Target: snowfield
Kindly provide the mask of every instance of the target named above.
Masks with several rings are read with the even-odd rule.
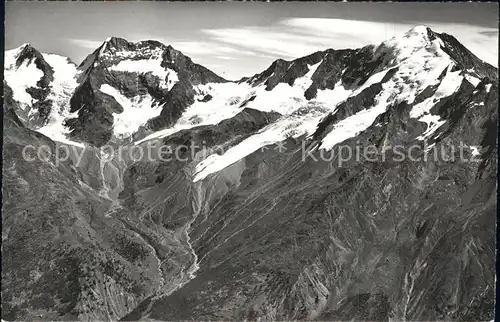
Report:
[[[16,49],[10,50],[5,52],[5,61],[4,76],[7,83],[11,88],[13,92],[13,98],[20,103],[22,108],[30,106],[35,102],[31,96],[31,95],[26,92],[26,89],[37,86],[37,82],[43,77],[43,73],[32,61],[28,60],[23,61],[21,65],[17,67],[16,65],[16,61],[19,55],[24,48],[30,44],[24,44]]]
[[[396,54],[386,69],[373,75],[361,86],[353,91],[346,90],[338,83],[333,90],[318,91],[317,98],[307,102],[303,95],[304,91],[310,84],[310,78],[319,65],[309,66],[309,72],[291,86],[281,83],[271,91],[265,91],[262,84],[255,90],[257,98],[247,106],[263,111],[276,111],[281,113],[284,117],[220,155],[214,154],[199,163],[196,167],[193,181],[199,181],[211,174],[217,172],[259,149],[267,145],[279,142],[290,136],[296,137],[312,134],[323,117],[330,113],[334,113],[338,105],[349,97],[357,95],[366,88],[381,81],[389,70],[397,66],[398,70],[383,86],[381,93],[376,97],[374,106],[365,109],[337,123],[331,131],[324,138],[319,148],[328,150],[348,139],[356,136],[370,127],[378,116],[386,111],[389,106],[403,102],[413,103],[416,97],[429,85],[436,85],[435,81],[446,68],[447,72],[435,95],[414,107],[411,112],[411,116],[427,124],[427,131],[416,139],[424,140],[430,136],[444,123],[438,116],[430,114],[431,102],[454,93],[460,85],[463,78],[458,72],[451,72],[453,61],[441,48],[441,42],[438,38],[432,41],[428,38],[426,26],[417,26],[401,37],[388,40],[375,49],[390,50]],[[309,112],[299,117],[291,117],[292,113],[300,108],[312,104],[316,104],[323,107],[322,112],[307,108]]]
[[[129,137],[150,119],[160,115],[163,106],[155,102],[151,96],[146,94],[146,95],[137,96],[130,99],[121,94],[117,89],[107,84],[103,84],[100,88],[100,91],[113,97],[124,109],[122,113],[113,113],[114,120],[113,131],[118,138],[124,138]]]
[[[432,41],[428,38],[426,26],[416,26],[400,38],[393,38],[381,44],[378,48],[391,48],[396,54],[389,68],[399,67],[397,71],[390,80],[383,84],[383,90],[376,99],[376,103],[373,107],[361,111],[339,122],[329,134],[324,138],[320,148],[330,150],[336,145],[362,132],[372,125],[377,116],[385,112],[389,106],[403,102],[413,103],[418,94],[431,85],[437,85],[436,81],[443,71],[447,72],[435,95],[414,106],[410,113],[411,117],[427,124],[427,131],[417,139],[423,140],[429,137],[444,123],[439,116],[430,114],[430,110],[437,99],[451,95],[458,89],[463,78],[458,72],[450,72],[453,63],[451,59],[441,48],[441,40],[437,39]],[[351,95],[356,95],[365,87],[381,81],[386,71],[374,75],[359,89]]]

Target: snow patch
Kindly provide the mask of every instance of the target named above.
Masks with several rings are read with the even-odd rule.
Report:
[[[480,83],[480,79],[477,78],[471,75],[467,74],[464,75],[464,76],[466,80],[470,83],[475,87]]]
[[[113,130],[114,134],[119,138],[124,138],[128,137],[137,131],[141,125],[144,125],[148,120],[157,116],[161,113],[162,105],[161,105],[154,101],[152,97],[148,95],[144,95],[136,96],[130,99],[121,94],[117,89],[107,84],[102,84],[99,90],[113,97],[124,109],[122,113],[117,113],[113,114],[114,119],[113,120],[114,125]]]
[[[357,95],[367,88],[374,84],[379,83],[381,82],[386,75],[388,73],[389,69],[385,69],[387,70],[384,70],[374,74],[367,80],[358,88],[352,92],[351,96],[355,96]]]
[[[325,106],[331,111],[332,111],[342,102],[346,100],[349,96],[354,95],[352,90],[345,89],[340,80],[334,87],[333,89],[318,90],[315,100],[316,101]]]
[[[313,65],[308,65],[308,72],[303,77],[296,79],[294,83],[294,87],[299,87],[304,89],[305,90],[311,86],[313,82],[311,78],[319,66],[323,61],[324,60],[322,60],[317,63]]]
[[[368,128],[374,122],[378,115],[384,113],[394,97],[394,82],[383,83],[383,91],[377,96],[373,107],[361,111],[337,123],[329,133],[324,138],[320,146],[320,149],[330,150],[336,145],[348,139],[357,135]],[[377,74],[371,77],[379,77]]]
[[[117,71],[144,74],[151,73],[160,79],[160,86],[169,90],[179,81],[177,73],[174,70],[160,66],[163,60],[164,48],[160,47],[152,48],[148,46],[141,46],[141,42],[135,43],[136,47],[135,50],[117,50],[114,48],[109,48],[105,51],[108,40],[104,43],[99,55],[105,58],[117,59],[121,60],[117,64],[110,67],[109,69]]]
[[[477,156],[481,154],[480,153],[479,150],[477,146],[471,146],[469,147],[471,150],[471,152],[473,156]]]
[[[440,116],[436,115],[431,115],[430,112],[431,108],[441,99],[452,95],[460,86],[464,77],[460,75],[460,71],[451,72],[452,64],[450,64],[446,74],[433,96],[414,106],[410,112],[410,118],[417,118],[418,120],[427,124],[427,130],[416,139],[420,140],[424,140],[431,136],[439,127],[445,123],[445,121],[440,120]]]

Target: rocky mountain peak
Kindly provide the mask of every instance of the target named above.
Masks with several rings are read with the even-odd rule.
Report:
[[[122,38],[110,37],[78,66],[81,73],[79,80],[79,85],[71,99],[71,112],[78,112],[78,117],[68,120],[67,124],[71,129],[71,134],[75,139],[89,142],[97,146],[114,139],[120,140],[143,135],[136,132],[145,133],[161,129],[175,121],[179,117],[186,107],[194,102],[194,86],[210,83],[226,82],[227,81],[204,67],[195,63],[187,56],[172,47],[153,40],[130,42]],[[93,115],[94,119],[87,116]]]
[[[17,48],[12,50],[16,53],[17,58],[20,62],[26,59],[30,60],[35,58],[39,52],[30,44],[29,43],[25,43],[23,44]]]
[[[106,47],[110,46],[108,47],[121,48],[128,47],[129,43],[126,39],[120,37],[116,37],[112,36],[114,37],[108,37],[103,44]]]
[[[15,49],[6,52],[6,68],[13,68],[18,69],[22,64],[29,65],[33,62],[38,69],[45,73],[45,74],[49,74],[53,72],[51,67],[45,60],[42,54],[29,43],[26,43]]]
[[[131,73],[138,72],[140,61],[147,61],[142,63],[151,66],[142,68],[145,73],[154,64],[158,63],[160,68],[165,69],[169,68],[193,82],[197,83],[216,82],[223,82],[227,81],[202,66],[195,64],[189,57],[184,55],[181,51],[177,50],[170,45],[166,45],[156,40],[144,40],[135,42],[131,42],[123,38],[115,37],[109,37],[106,41],[82,62],[79,67],[85,76],[90,71],[100,66],[107,69],[118,70]]]
[[[307,56],[288,61],[281,59],[277,59],[263,72],[247,78],[243,78],[238,82],[251,84],[253,86],[265,86],[266,90],[272,90],[281,83],[287,84],[291,86],[299,79],[312,81],[310,85],[304,92],[304,96],[309,100],[315,98],[318,90],[332,89],[339,84],[347,89],[354,89],[362,85],[373,75],[384,70],[395,68],[407,68],[414,71],[423,66],[427,70],[444,68],[443,64],[453,64],[455,69],[459,69],[479,79],[486,77],[490,79],[497,79],[497,70],[493,66],[481,61],[452,36],[442,33],[438,33],[423,25],[417,25],[400,36],[389,39],[377,45],[370,45],[357,49],[347,49],[341,50],[329,49],[311,54]]]
[[[36,128],[41,126],[46,122],[51,110],[49,97],[50,85],[54,78],[54,70],[42,54],[29,43],[26,43],[15,49],[5,52],[5,67],[4,71],[5,79],[13,91],[13,99],[19,103],[16,112],[25,125]]]
[[[431,28],[425,25],[417,25],[405,32],[404,37],[422,37],[427,38],[431,40],[435,37],[435,33],[431,29]]]
[[[153,40],[147,40],[135,42],[131,42],[123,38],[117,37],[109,37],[100,47],[99,55],[103,58],[120,60],[128,58],[133,59],[138,58],[150,57],[154,58],[160,56],[166,50],[170,49],[169,46],[166,46],[160,42]]]

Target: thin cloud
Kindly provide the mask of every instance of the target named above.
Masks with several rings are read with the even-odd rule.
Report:
[[[496,31],[480,31],[479,34],[489,37],[493,37],[497,38],[499,33],[498,30],[494,30]]]
[[[369,44],[376,44],[396,36],[400,36],[408,30],[418,24],[426,24],[437,32],[445,32],[454,36],[477,56],[497,67],[498,48],[497,29],[459,23],[434,23],[418,22],[390,23],[355,20],[324,18],[289,18],[279,20],[270,25],[262,26],[254,25],[231,28],[211,29],[202,29],[192,36],[166,38],[159,34],[129,34],[126,38],[130,41],[137,41],[147,39],[155,39],[167,45],[171,45],[190,57],[196,62],[205,66],[226,77],[237,79],[244,75],[249,75],[267,68],[272,61],[278,58],[290,60],[310,54],[319,50],[332,49],[359,48]],[[86,39],[67,39],[71,44],[91,52],[101,45],[104,40]]]
[[[216,58],[226,60],[233,60],[236,58],[229,56],[216,56]]]
[[[336,49],[357,48],[370,44],[376,44],[396,36],[400,36],[417,24],[410,23],[389,23],[323,18],[292,18],[282,20],[271,26],[248,26],[239,28],[209,29],[201,30],[205,35],[211,39],[222,43],[237,46],[269,55],[289,59],[300,57],[317,51],[332,48]],[[445,32],[455,36],[478,57],[496,66],[498,54],[497,41],[492,41],[491,35],[498,30],[473,25],[442,23],[428,23],[427,25],[437,32]]]
[[[310,34],[299,34],[288,32],[282,28],[276,28],[276,31],[271,31],[267,28],[263,27],[245,27],[231,29],[231,28],[215,30],[201,30],[212,39],[222,43],[226,43],[238,46],[250,51],[258,52],[263,55],[274,56],[278,56],[290,58],[312,53],[311,48],[323,47],[327,42],[327,37],[317,36],[312,37]]]
[[[255,51],[247,50],[241,50],[236,48],[232,46],[222,45],[216,41],[208,42],[185,41],[175,42],[175,41],[170,43],[170,45],[186,54],[191,55],[216,55],[225,56],[229,55],[244,56],[254,56],[258,54]]]
[[[95,49],[99,47],[104,41],[91,40],[83,39],[66,39],[73,45],[74,45],[87,49]]]

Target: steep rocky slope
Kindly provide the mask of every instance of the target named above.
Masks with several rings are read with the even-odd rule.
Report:
[[[313,133],[267,145],[219,171],[208,171],[199,182],[196,177],[210,164],[224,163],[219,156],[194,164],[193,209],[163,210],[169,222],[177,222],[190,213],[196,214],[189,222],[189,240],[195,254],[196,276],[176,292],[162,298],[146,301],[124,319],[183,320],[259,319],[281,320],[296,319],[342,320],[484,320],[493,318],[496,191],[496,148],[498,89],[494,69],[484,63],[474,70],[462,62],[477,60],[465,50],[455,57],[439,52],[448,45],[433,33],[417,29],[411,31],[396,44],[396,58],[359,83],[363,84],[321,121]],[[341,156],[339,144],[350,149],[376,147],[368,159],[345,158],[339,165]],[[396,145],[410,152],[413,158],[398,159]],[[253,152],[250,141],[241,141],[238,145]],[[231,157],[231,149],[222,156]]]
[[[399,38],[355,50],[327,50],[291,61],[278,60],[260,74],[229,83],[170,47],[153,41],[134,43],[111,37],[75,69],[63,75],[44,54],[31,54],[35,60],[42,57],[53,71],[48,88],[32,81],[15,87],[13,80],[31,66],[17,51],[10,53],[17,63],[4,83],[4,184],[2,318],[6,320],[143,320],[290,320],[492,320],[494,313],[494,281],[498,98],[497,69],[479,60],[453,37],[419,26]],[[27,122],[21,111],[40,108],[19,98],[19,93],[32,95],[31,87],[49,90],[45,100],[52,100],[49,116],[44,122]],[[22,148],[48,145],[51,151],[62,150],[70,156],[63,162],[22,159]],[[137,159],[138,148],[148,149],[153,159]],[[110,156],[105,144],[125,149]],[[345,155],[370,149],[369,156]]]
[[[143,299],[154,293],[158,284],[163,278],[158,270],[157,258],[151,246],[132,229],[127,229],[121,221],[103,216],[111,207],[113,202],[98,195],[99,187],[94,189],[85,183],[81,169],[90,170],[85,173],[90,176],[95,168],[77,167],[70,157],[66,162],[56,158],[58,151],[62,157],[67,151],[44,135],[26,128],[13,111],[15,104],[4,108],[3,164],[2,266],[2,320],[82,320],[116,319],[130,311]],[[96,158],[97,148],[86,152],[83,163]],[[13,103],[7,87],[5,103]],[[41,153],[42,159],[36,156],[37,147],[45,146]],[[30,146],[24,157],[23,149]]]

